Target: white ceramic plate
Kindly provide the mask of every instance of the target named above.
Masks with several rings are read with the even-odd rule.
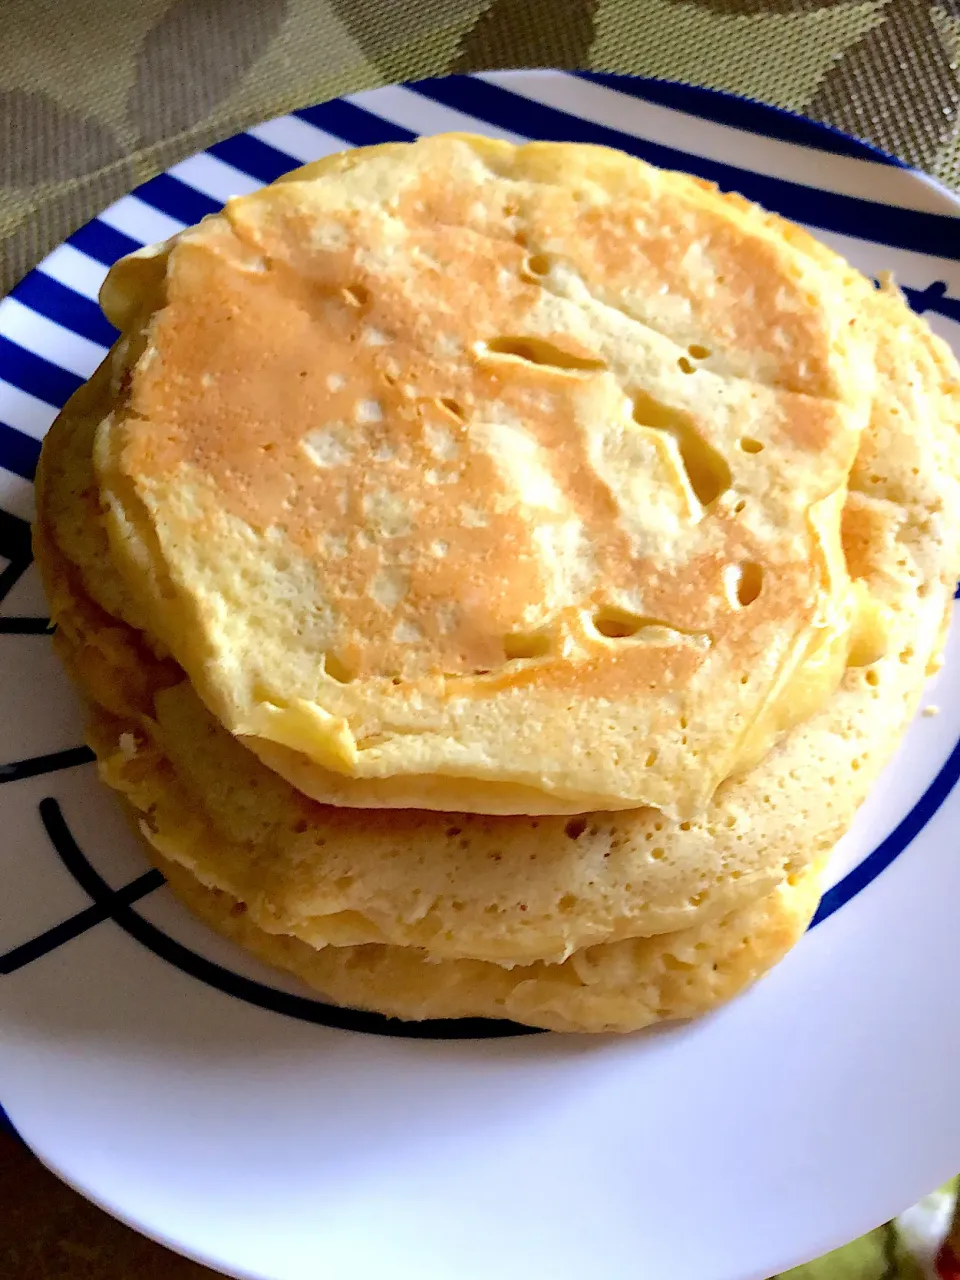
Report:
[[[622,1039],[525,1034],[507,1024],[451,1023],[415,1028],[330,1008],[205,930],[175,904],[94,778],[76,700],[52,656],[27,534],[38,443],[60,405],[101,359],[113,333],[95,306],[99,281],[117,255],[169,234],[296,164],[348,146],[462,128],[496,136],[597,140],[715,180],[809,226],[869,274],[890,268],[942,335],[960,345],[960,204],[928,180],[848,139],[790,116],[715,94],[637,80],[544,73],[495,74],[383,89],[276,119],[185,161],[118,202],[56,249],[0,307],[0,537],[0,752],[0,1099],[19,1133],[58,1174],[113,1213],[174,1248],[232,1274],[267,1280],[531,1280],[637,1280],[754,1280],[832,1248],[893,1214],[960,1167],[960,830],[960,633],[953,633],[948,664],[927,696],[941,714],[920,718],[835,858],[817,924],[776,971],[743,998],[701,1022]]]

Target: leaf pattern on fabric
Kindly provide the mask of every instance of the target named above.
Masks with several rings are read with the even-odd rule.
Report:
[[[325,0],[323,7],[331,10],[356,42],[363,54],[384,77],[397,78],[397,66],[410,67],[399,73],[410,78],[443,74],[450,70],[449,41],[443,36],[471,24],[477,11],[483,7],[484,0],[420,0],[414,5],[399,0]]]
[[[121,157],[122,151],[113,133],[98,121],[82,115],[59,103],[43,92],[16,88],[0,91],[0,187],[29,187],[44,183],[63,181],[94,171]],[[26,136],[31,137],[31,147],[24,147],[19,143]]]
[[[202,121],[226,97],[269,46],[287,15],[287,0],[233,0],[227,5],[218,0],[175,0],[145,37],[137,59],[135,76],[127,102],[128,112],[143,145],[162,141]]]
[[[786,15],[838,7],[844,4],[846,0],[673,0],[678,5],[684,4],[705,10],[720,16],[743,16]]]
[[[552,0],[548,22],[538,7],[527,0],[493,0],[492,4],[478,19],[470,31],[461,38],[459,53],[452,69],[459,72],[484,68],[542,66],[576,68],[587,65],[594,36],[594,18],[599,4],[593,0]]]
[[[960,76],[942,42],[934,18],[933,7],[914,0],[890,0],[883,11],[883,21],[859,39],[823,78],[810,108],[810,114],[842,130],[868,140],[922,168],[932,167],[941,146],[956,130],[960,105]],[[904,111],[904,85],[910,86],[914,110]]]

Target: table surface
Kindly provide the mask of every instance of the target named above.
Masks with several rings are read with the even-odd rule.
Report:
[[[302,105],[380,84],[451,72],[513,66],[587,67],[683,80],[754,97],[810,116],[875,143],[960,190],[960,0],[478,0],[230,0],[90,0],[66,6],[59,0],[3,0],[3,33],[0,42],[0,295],[73,230],[130,188],[218,138]],[[212,1273],[167,1252],[107,1217],[54,1178],[13,1138],[0,1132],[0,1274],[7,1280],[197,1280]]]

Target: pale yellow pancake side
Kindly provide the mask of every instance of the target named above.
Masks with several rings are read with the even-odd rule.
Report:
[[[778,962],[804,933],[819,898],[818,871],[810,868],[792,884],[783,883],[764,899],[705,925],[651,939],[597,945],[576,953],[560,964],[536,964],[509,969],[481,961],[432,959],[422,950],[386,946],[332,947],[316,950],[293,937],[265,932],[252,922],[242,903],[217,890],[206,888],[178,864],[158,856],[151,854],[184,904],[210,926],[272,965],[289,971],[334,1003],[409,1020],[473,1017],[507,1018],[526,1024],[564,1032],[632,1032],[659,1022],[696,1017],[731,999]]]

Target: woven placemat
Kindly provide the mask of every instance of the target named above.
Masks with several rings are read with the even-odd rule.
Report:
[[[185,156],[262,119],[341,93],[445,72],[516,66],[586,67],[677,79],[754,97],[816,118],[876,144],[960,190],[960,0],[416,0],[0,0],[0,295],[68,234],[125,191]],[[47,1174],[9,1137],[0,1136],[0,1274],[7,1280],[131,1280],[133,1276],[185,1280],[209,1274],[114,1223]],[[886,1234],[823,1261],[816,1278],[908,1275],[890,1259]]]
[[[0,60],[0,293],[8,288],[66,235],[135,184],[210,142],[272,115],[343,92],[445,72],[514,66],[587,67],[678,79],[748,95],[810,115],[879,145],[960,189],[960,0],[417,0],[108,0],[1,0]]]

